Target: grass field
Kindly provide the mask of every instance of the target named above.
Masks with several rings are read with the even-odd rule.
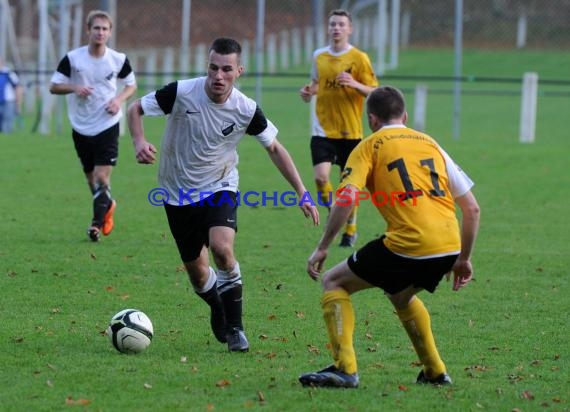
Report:
[[[2,136],[0,250],[2,297],[0,301],[0,411],[238,411],[245,410],[296,411],[419,411],[570,411],[568,271],[570,220],[563,216],[570,198],[568,118],[570,98],[539,96],[536,143],[523,145],[518,142],[520,96],[465,95],[462,100],[461,138],[452,139],[452,95],[436,94],[428,98],[428,130],[476,182],[474,190],[482,209],[481,229],[474,257],[475,281],[457,294],[445,281],[434,295],[421,295],[431,313],[435,337],[455,385],[444,388],[418,387],[413,383],[418,372],[415,354],[388,301],[377,291],[366,291],[353,297],[357,320],[355,340],[362,386],[356,390],[303,389],[297,382],[298,374],[323,367],[330,362],[319,303],[321,288],[305,275],[305,263],[322,230],[310,226],[295,207],[240,207],[236,251],[245,281],[245,324],[252,348],[248,354],[230,354],[209,332],[207,308],[193,293],[183,271],[162,210],[148,204],[147,193],[156,186],[157,166],[137,166],[128,136],[122,137],[120,162],[113,175],[113,194],[118,203],[115,232],[95,245],[84,234],[91,216],[90,200],[67,129],[59,136],[30,134],[31,115],[25,119],[26,130]],[[295,159],[308,188],[313,191],[308,143],[308,109],[293,91],[267,92],[263,97],[263,110],[280,127],[280,137]],[[521,76],[528,68],[546,74],[547,78],[567,79],[568,55],[543,53],[529,56],[477,52],[464,58],[471,75]],[[138,356],[119,355],[102,334],[113,314],[126,307],[140,308],[152,318],[156,335],[149,350]],[[240,147],[241,191],[288,191],[260,146],[246,138]],[[402,57],[401,74],[416,74],[414,65],[422,67],[421,74],[445,74],[437,55],[411,51]],[[370,205],[362,206],[359,217],[359,245],[383,232],[384,225]],[[164,119],[147,119],[148,138],[158,144]],[[348,252],[333,246],[328,266],[347,256]],[[508,88],[519,91],[519,86],[473,84],[469,88]],[[298,79],[273,80],[285,85],[300,86]]]

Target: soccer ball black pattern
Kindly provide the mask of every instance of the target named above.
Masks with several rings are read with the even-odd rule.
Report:
[[[151,321],[146,314],[139,310],[135,309],[124,309],[113,316],[106,331],[111,343],[119,352],[127,354],[135,354],[143,352],[150,344],[153,337],[153,326]]]

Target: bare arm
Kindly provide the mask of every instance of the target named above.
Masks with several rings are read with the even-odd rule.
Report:
[[[313,79],[311,83],[306,85],[301,88],[299,92],[300,96],[304,102],[310,102],[312,96],[316,94],[318,90],[318,81]]]
[[[464,195],[455,199],[456,202],[461,210],[462,215],[461,230],[461,251],[452,269],[454,273],[454,279],[453,290],[458,290],[464,286],[472,279],[473,271],[471,261],[471,257],[478,231],[480,219],[480,208],[473,194],[470,190]]]
[[[68,83],[51,83],[49,89],[51,94],[64,95],[74,93],[80,97],[85,98],[92,94],[94,89],[93,87],[84,85],[79,85]],[[122,89],[120,93],[110,100],[105,107],[106,112],[114,116],[119,111],[122,104],[124,102],[135,93],[137,86],[135,85],[127,85]]]
[[[333,240],[347,220],[356,202],[358,188],[352,185],[348,185],[338,194],[338,198],[331,209],[324,232],[316,248],[308,259],[307,268],[307,272],[313,280],[317,280],[328,254],[328,249]]]
[[[127,119],[128,125],[135,151],[137,162],[143,164],[153,164],[156,158],[155,155],[157,152],[156,148],[146,140],[142,118],[144,114],[140,101],[140,99],[136,99],[129,107],[127,111]]]
[[[106,108],[107,113],[113,115],[117,113],[120,109],[122,104],[128,100],[135,92],[137,88],[136,84],[132,85],[128,85],[123,88],[119,94],[118,94],[107,103]]]
[[[342,72],[337,76],[337,80],[339,84],[346,87],[350,87],[356,90],[364,96],[368,96],[368,95],[375,87],[366,85],[355,80],[350,73],[346,72]]]
[[[286,180],[291,184],[300,199],[303,198],[307,191],[304,185],[293,161],[290,155],[283,145],[277,139],[268,147],[266,149],[272,161]],[[305,202],[298,206],[300,206],[303,212],[306,217],[311,217],[314,225],[319,225],[319,216],[318,211],[314,203],[310,202]]]
[[[83,85],[79,85],[67,83],[51,83],[49,89],[50,93],[58,95],[64,95],[72,93],[76,93],[80,97],[85,97],[89,96],[92,92],[93,88],[88,86]]]

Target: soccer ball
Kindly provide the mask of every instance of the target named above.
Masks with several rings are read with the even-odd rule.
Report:
[[[113,316],[106,331],[109,338],[112,344],[119,352],[129,354],[135,354],[143,352],[150,344],[153,336],[153,326],[151,321],[146,314],[141,311],[134,309],[124,309]]]

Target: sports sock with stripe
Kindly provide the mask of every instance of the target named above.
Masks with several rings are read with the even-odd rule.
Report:
[[[357,372],[357,366],[356,357],[353,345],[353,338],[355,318],[350,296],[344,289],[336,289],[329,291],[325,291],[322,297],[321,302],[324,320],[327,328],[331,350],[335,365],[340,370],[348,374],[353,374]]]
[[[429,378],[434,378],[446,372],[446,368],[438,353],[432,331],[431,326],[431,322],[429,313],[421,300],[416,296],[405,310],[396,310],[398,316],[403,325],[424,368],[425,375]]]

